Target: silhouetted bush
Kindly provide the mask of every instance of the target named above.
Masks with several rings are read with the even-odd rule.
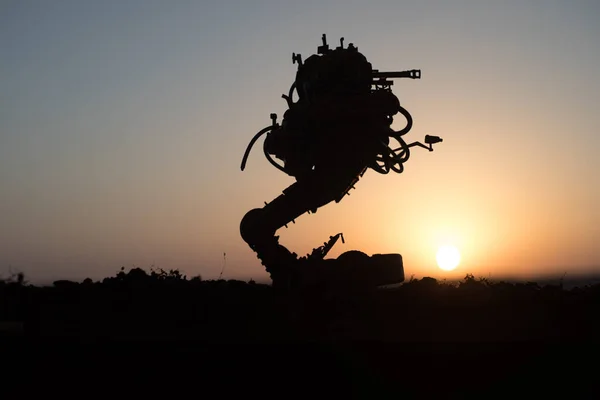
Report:
[[[541,286],[534,282],[517,283],[497,282],[467,274],[461,282],[451,283],[428,277],[409,280],[398,287],[357,292],[339,292],[328,290],[311,290],[283,293],[268,285],[238,280],[204,280],[199,276],[189,279],[178,270],[151,269],[149,273],[141,268],[121,269],[113,276],[94,283],[89,277],[81,283],[58,279],[51,287],[26,286],[24,276],[14,275],[0,282],[0,320],[23,320],[32,333],[85,337],[183,337],[205,339],[242,338],[246,339],[287,338],[325,339],[368,338],[387,340],[493,340],[502,339],[594,337],[600,333],[598,320],[595,316],[600,302],[600,284],[578,287],[568,290],[561,285]]]

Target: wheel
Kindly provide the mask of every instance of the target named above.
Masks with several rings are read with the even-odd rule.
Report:
[[[366,253],[356,250],[351,250],[341,254],[337,259],[340,262],[344,264],[356,264],[368,262],[370,258]]]

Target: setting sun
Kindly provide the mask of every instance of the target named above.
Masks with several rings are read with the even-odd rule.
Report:
[[[439,268],[446,271],[451,271],[455,269],[458,265],[460,261],[460,253],[455,246],[445,245],[438,249],[436,258]]]

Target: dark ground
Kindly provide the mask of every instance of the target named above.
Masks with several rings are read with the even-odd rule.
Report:
[[[176,271],[150,273],[137,269],[97,282],[56,282],[53,287],[36,287],[17,282],[0,283],[0,321],[21,321],[23,330],[10,332],[6,324],[2,339],[3,380],[13,389],[40,389],[48,393],[68,394],[106,391],[125,395],[126,390],[138,397],[161,392],[172,398],[203,395],[225,397],[234,393],[249,396],[289,398],[309,395],[318,398],[328,396],[362,398],[447,398],[546,395],[593,399],[600,393],[598,377],[600,354],[600,284],[566,289],[561,286],[491,282],[468,276],[458,285],[441,284],[430,278],[412,281],[393,289],[345,292],[312,291],[301,293],[278,293],[271,286],[235,281],[187,280]],[[25,386],[15,383],[19,380],[30,382]]]

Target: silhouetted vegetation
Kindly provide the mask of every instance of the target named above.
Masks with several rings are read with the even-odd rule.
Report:
[[[268,285],[236,280],[202,280],[200,276],[189,279],[177,270],[152,269],[149,273],[137,267],[126,272],[123,268],[114,276],[95,283],[89,278],[80,283],[64,280],[55,281],[52,287],[39,287],[27,284],[22,273],[0,281],[0,321],[23,321],[25,331],[32,334],[86,337],[158,337],[167,336],[197,338],[266,340],[270,338],[322,340],[343,339],[373,339],[391,341],[413,340],[474,341],[528,339],[580,339],[600,337],[600,324],[596,314],[600,305],[600,284],[564,289],[561,284],[541,286],[533,282],[522,283],[496,282],[468,274],[458,283],[441,282],[432,278],[412,279],[395,288],[348,292],[320,290],[312,290],[282,293]]]
[[[215,380],[218,374],[257,374],[266,379],[295,381],[295,373],[308,374],[303,365],[327,384],[338,385],[334,378],[347,379],[348,374],[359,377],[343,384],[372,393],[373,388],[392,390],[397,381],[426,384],[402,390],[417,395],[443,390],[425,383],[431,376],[461,392],[505,379],[506,371],[530,373],[532,368],[548,368],[541,376],[549,377],[567,354],[553,349],[548,353],[532,350],[531,343],[567,342],[571,343],[598,342],[600,337],[600,284],[565,289],[561,284],[541,286],[534,282],[514,283],[477,278],[470,274],[458,283],[441,282],[431,278],[411,279],[398,287],[364,291],[300,291],[289,293],[279,292],[269,285],[235,280],[204,280],[200,277],[189,278],[176,270],[146,270],[135,268],[95,282],[88,278],[81,282],[59,280],[47,288],[28,284],[21,273],[0,281],[0,317],[5,336],[65,340],[69,343],[89,343],[85,354],[94,354],[93,358],[124,356],[137,342],[141,347],[129,359],[151,355],[156,358],[150,365],[167,365],[171,369],[185,367],[173,358],[159,362],[157,357],[184,357]],[[310,351],[302,347],[288,347],[267,358],[268,349],[280,349],[283,343],[319,344]],[[255,348],[252,358],[244,357],[237,343],[245,343],[246,350]],[[454,380],[469,377],[479,381],[460,385]],[[512,350],[498,346],[500,342],[513,343]],[[194,351],[191,343],[201,344],[202,352]],[[228,348],[234,348],[235,355],[225,356]],[[113,350],[98,344],[112,342]],[[517,340],[530,347],[514,347]],[[489,342],[473,350],[475,342]],[[494,388],[494,393],[502,392],[503,385]],[[126,351],[117,344],[129,343]]]

